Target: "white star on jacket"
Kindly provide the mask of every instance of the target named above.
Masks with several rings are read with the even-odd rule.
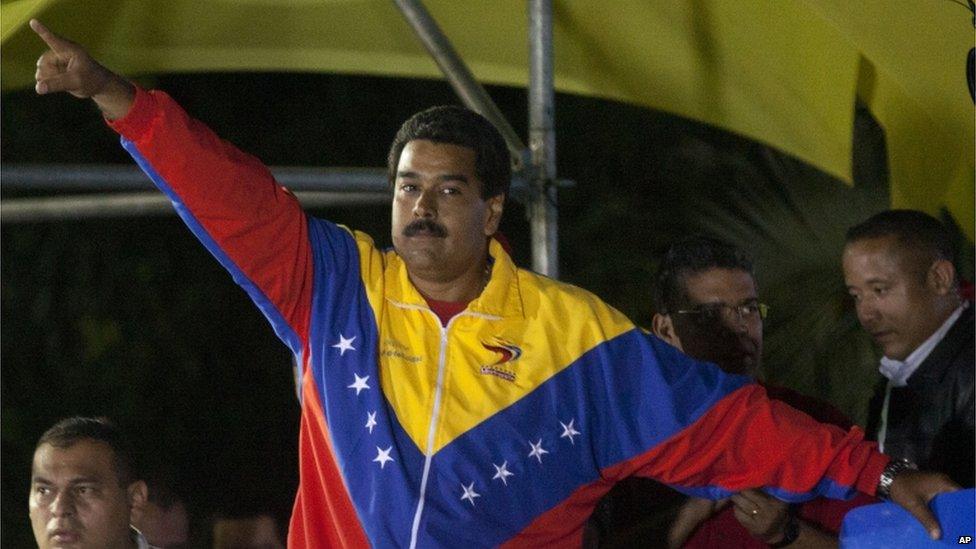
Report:
[[[569,423],[567,424],[560,422],[560,424],[563,428],[563,432],[560,436],[560,438],[569,438],[570,444],[576,444],[573,437],[582,433],[574,429],[574,419],[571,419]]]
[[[465,493],[461,496],[461,500],[467,499],[474,507],[474,498],[481,497],[481,495],[475,492],[473,488],[474,483],[473,481],[467,486],[462,484],[462,488]]]
[[[507,486],[507,477],[515,475],[507,470],[507,461],[504,461],[501,466],[493,464],[496,470],[496,474],[492,478],[492,480],[499,479]]]
[[[365,426],[371,434],[373,432],[373,428],[377,425],[376,416],[377,412],[373,411],[368,413],[368,417]]]
[[[391,446],[384,450],[377,446],[377,456],[371,461],[375,462],[379,462],[382,470],[384,468],[386,463],[390,461],[394,461],[394,459],[389,455],[393,447]]]
[[[357,349],[351,345],[356,338],[356,336],[351,336],[353,337],[346,339],[340,332],[339,337],[339,342],[331,346],[333,348],[337,348],[340,352],[340,356],[343,356],[347,350],[355,351]]]
[[[356,390],[356,395],[358,396],[362,390],[366,390],[371,388],[367,383],[370,376],[361,377],[354,373],[355,380],[352,384],[347,386],[347,388],[351,388]]]
[[[536,457],[541,465],[543,453],[544,454],[550,453],[542,447],[542,442],[541,437],[538,442],[534,444],[530,442],[532,450],[528,455],[528,457]]]

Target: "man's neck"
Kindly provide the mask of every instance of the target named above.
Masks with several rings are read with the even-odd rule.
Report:
[[[933,335],[944,326],[944,325],[954,314],[964,302],[958,295],[950,294],[942,298],[939,302],[937,312],[933,317],[929,338]]]
[[[879,369],[883,376],[887,378],[897,387],[904,386],[909,378],[928,357],[933,350],[943,339],[961,314],[965,304],[961,300],[956,308],[949,311],[949,313],[927,339],[902,360],[896,360],[886,357],[882,357]]]
[[[427,278],[420,274],[409,273],[410,280],[425,299],[447,302],[470,302],[479,296],[487,284],[490,275],[486,262],[481,262],[481,265],[466,271],[459,276],[449,280],[442,280]]]

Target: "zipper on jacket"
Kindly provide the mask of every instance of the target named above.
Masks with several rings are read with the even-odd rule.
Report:
[[[425,502],[426,489],[433,455],[433,450],[443,389],[443,384],[446,367],[446,354],[448,339],[448,331],[451,325],[463,312],[451,318],[446,326],[442,326],[436,314],[431,309],[424,309],[434,316],[440,331],[440,340],[438,362],[438,368],[433,405],[430,420],[425,451],[425,458],[417,506],[411,530],[410,549],[416,548],[420,522]]]
[[[419,528],[425,503],[426,490],[432,461],[434,454],[434,445],[442,399],[444,380],[446,369],[446,354],[448,343],[448,332],[455,320],[463,316],[469,316],[480,317],[491,320],[499,320],[500,317],[473,312],[463,311],[457,314],[449,320],[446,326],[441,325],[440,319],[431,309],[415,305],[400,303],[390,300],[391,303],[401,308],[414,309],[431,314],[434,318],[440,331],[440,339],[438,361],[438,369],[433,403],[425,450],[425,458],[418,501],[411,529],[409,549],[416,549],[418,540]]]

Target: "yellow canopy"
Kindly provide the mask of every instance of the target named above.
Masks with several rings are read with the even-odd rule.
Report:
[[[887,133],[892,206],[918,208],[934,213],[945,206],[972,240],[974,227],[974,112],[965,79],[965,56],[974,43],[972,15],[960,1],[932,0],[556,0],[554,10],[556,88],[560,91],[602,97],[650,107],[718,126],[780,149],[850,183],[854,98],[864,100]],[[440,73],[390,0],[9,0],[0,4],[0,69],[4,91],[30,84],[42,44],[25,25],[29,17],[38,17],[56,31],[87,46],[105,65],[127,75],[181,71],[258,70],[358,73],[410,77],[440,77]],[[523,87],[527,81],[527,7],[522,0],[461,1],[429,0],[425,3],[477,77],[483,82]]]

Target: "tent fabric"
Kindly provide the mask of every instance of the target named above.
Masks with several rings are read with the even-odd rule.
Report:
[[[555,83],[559,91],[628,102],[701,121],[770,145],[850,183],[854,105],[860,98],[886,131],[892,206],[917,208],[934,213],[946,208],[971,240],[974,232],[974,109],[965,81],[965,55],[974,43],[971,11],[951,0],[919,2],[915,0],[756,0],[616,1],[577,0],[554,2]],[[391,1],[385,0],[174,0],[162,3],[145,0],[15,0],[2,3],[0,21],[2,87],[7,90],[29,85],[42,44],[25,25],[30,17],[41,18],[54,30],[85,45],[108,66],[129,76],[182,71],[321,71],[433,79],[442,76]],[[521,87],[527,84],[527,9],[523,0],[459,3],[448,0],[424,2],[478,79],[486,83]]]

